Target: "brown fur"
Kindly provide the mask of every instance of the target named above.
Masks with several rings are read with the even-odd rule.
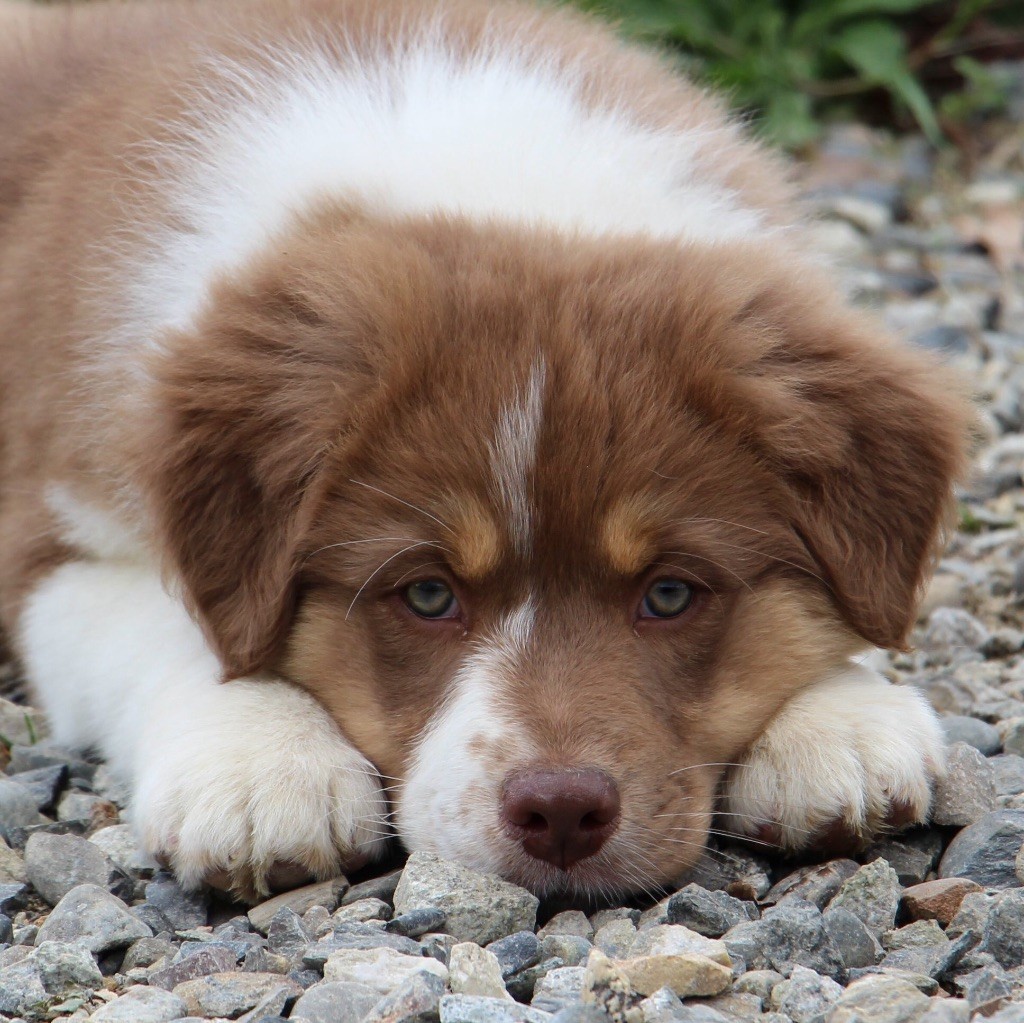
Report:
[[[151,367],[157,384],[142,410],[131,405],[131,382],[114,370],[101,381],[83,372],[89,340],[109,327],[88,294],[124,267],[90,244],[117,229],[126,196],[151,225],[166,217],[158,164],[122,162],[133,145],[181,114],[196,77],[189,41],[201,36],[228,50],[244,39],[342,18],[360,46],[390,25],[372,0],[260,0],[247,4],[205,2],[36,12],[0,51],[0,131],[0,609],[13,637],[26,593],[68,550],[43,498],[51,481],[70,481],[103,508],[120,509],[125,488],[141,496],[134,520],[202,623],[230,678],[272,668],[312,692],[380,771],[399,778],[469,644],[533,589],[540,601],[535,654],[510,680],[509,710],[554,764],[599,763],[618,777],[637,846],[668,877],[693,860],[698,846],[667,845],[654,814],[684,810],[705,823],[717,772],[679,768],[736,759],[792,694],[823,676],[862,644],[904,644],[963,458],[966,411],[939,370],[922,356],[895,348],[869,319],[846,309],[784,241],[676,246],[637,239],[567,240],[549,232],[429,217],[389,219],[326,203],[251,264],[219,282],[196,329],[170,339]],[[776,220],[787,220],[786,189],[766,154],[724,126],[717,104],[577,18],[455,0],[447,4],[468,48],[487,17],[507,19],[560,58],[590,55],[594,101],[616,90],[654,127],[709,124],[722,133],[720,180]],[[528,554],[517,553],[490,475],[489,439],[503,403],[522,389],[539,354],[548,365],[544,420],[531,487],[537,540]],[[402,579],[448,577],[467,613],[462,623],[422,623],[402,609],[394,594]],[[693,609],[674,622],[635,621],[633,611],[659,565],[695,583],[700,591]],[[434,6],[409,0],[407,18]]]

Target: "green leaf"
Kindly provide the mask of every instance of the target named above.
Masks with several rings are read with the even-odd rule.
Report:
[[[936,5],[937,0],[825,0],[809,4],[807,9],[795,18],[793,24],[793,37],[803,41],[819,39],[823,33],[829,33],[842,22],[868,15],[897,15],[910,13],[925,7]]]
[[[793,90],[778,91],[771,96],[766,105],[761,125],[762,132],[777,143],[791,149],[808,144],[817,136],[819,129],[813,115],[811,100],[806,94]]]
[[[874,19],[848,26],[833,40],[832,48],[870,83],[883,86],[907,106],[930,141],[936,144],[941,143],[942,135],[930,101],[921,86],[913,76],[907,63],[905,42],[897,28],[889,22]]]

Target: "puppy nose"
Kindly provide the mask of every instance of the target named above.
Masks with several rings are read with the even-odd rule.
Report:
[[[617,827],[620,808],[620,798],[617,784],[609,775],[597,768],[580,769],[534,769],[515,772],[506,778],[501,795],[501,815],[506,831],[519,842],[529,855],[563,869],[596,854]]]

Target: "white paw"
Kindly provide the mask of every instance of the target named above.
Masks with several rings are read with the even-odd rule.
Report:
[[[809,847],[836,848],[861,845],[878,832],[927,820],[933,781],[943,772],[944,740],[935,714],[917,689],[895,686],[865,667],[855,666],[798,694],[781,710],[742,761],[727,777],[723,803],[726,829],[793,851]]]
[[[138,781],[132,805],[133,822],[146,850],[170,865],[186,888],[209,882],[251,900],[267,894],[277,877],[297,881],[304,876],[325,879],[380,855],[386,841],[386,804],[377,774],[370,763],[347,742],[322,707],[307,694],[284,682],[243,679],[212,687],[191,714],[169,712],[166,720],[148,722],[136,774]]]

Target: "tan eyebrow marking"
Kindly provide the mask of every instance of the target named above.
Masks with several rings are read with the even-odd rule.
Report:
[[[650,529],[650,522],[652,510],[650,501],[642,495],[636,494],[624,498],[614,505],[604,520],[602,531],[602,539],[605,552],[615,570],[626,575],[634,575],[643,570],[657,553],[657,547]]]
[[[452,568],[461,577],[471,580],[481,579],[496,567],[500,559],[501,549],[500,533],[493,519],[475,498],[462,498],[453,510],[449,518],[453,525],[456,540],[452,545]]]

